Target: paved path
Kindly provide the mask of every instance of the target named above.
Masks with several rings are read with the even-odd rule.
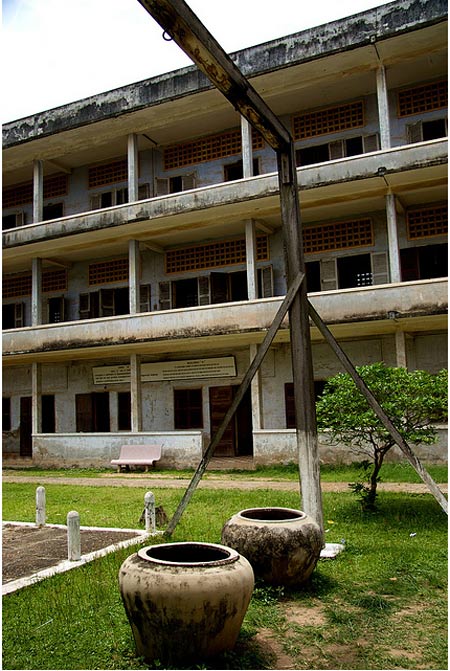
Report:
[[[179,478],[163,475],[125,474],[121,476],[107,474],[97,477],[69,477],[14,475],[3,473],[2,483],[26,483],[43,485],[48,484],[92,486],[124,487],[161,488],[177,488],[186,489],[190,482],[190,478]],[[267,489],[282,491],[297,491],[299,486],[297,481],[278,480],[253,477],[247,479],[226,474],[222,476],[213,476],[209,475],[201,480],[198,487],[208,489],[238,489],[242,490]],[[378,490],[421,494],[429,492],[427,485],[420,483],[379,483]],[[323,492],[343,492],[349,491],[348,482],[321,482]],[[448,493],[448,484],[438,484],[443,493]]]

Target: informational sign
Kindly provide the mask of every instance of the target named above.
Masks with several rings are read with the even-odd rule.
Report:
[[[212,378],[235,377],[236,373],[235,357],[231,356],[222,357],[148,363],[141,364],[141,382],[199,379]],[[129,364],[122,365],[93,367],[93,383],[99,385],[128,383],[131,378],[131,369]]]

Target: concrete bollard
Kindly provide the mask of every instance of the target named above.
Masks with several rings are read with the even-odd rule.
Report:
[[[74,511],[70,511],[67,516],[67,530],[68,552],[68,561],[78,561],[81,556],[81,548],[80,525],[80,517],[78,512]]]
[[[36,488],[36,525],[40,528],[46,525],[46,506],[45,489],[42,485]]]
[[[155,506],[155,498],[152,492],[148,491],[145,495],[144,500],[145,522],[145,531],[154,533],[156,529]]]

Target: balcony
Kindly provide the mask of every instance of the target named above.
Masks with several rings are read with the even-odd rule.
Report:
[[[162,356],[186,351],[202,353],[215,348],[235,348],[260,343],[282,302],[282,297],[139,314],[29,327],[7,331],[3,335],[3,360],[5,365],[15,365],[33,361],[48,362],[87,358],[127,357],[131,354]],[[339,339],[392,334],[399,330],[411,333],[434,330],[445,330],[447,326],[448,284],[447,278],[374,286],[310,294],[310,300],[324,321]],[[288,319],[286,319],[277,335],[276,342],[289,341]],[[321,335],[312,327],[312,341],[321,341]]]

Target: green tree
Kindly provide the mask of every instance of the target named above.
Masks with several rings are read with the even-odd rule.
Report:
[[[368,365],[357,367],[357,371],[407,443],[411,445],[435,443],[437,435],[433,422],[447,421],[448,386],[446,369],[434,375],[422,370],[417,370],[410,372],[403,368],[389,367],[382,363]],[[357,483],[352,484],[354,491],[360,494],[366,507],[374,509],[380,470],[385,456],[395,442],[355,385],[350,375],[346,373],[339,373],[327,381],[324,391],[316,405],[318,430],[329,432],[332,441],[343,443],[350,446],[361,454],[368,455],[370,460],[364,462],[367,478],[367,484]]]

